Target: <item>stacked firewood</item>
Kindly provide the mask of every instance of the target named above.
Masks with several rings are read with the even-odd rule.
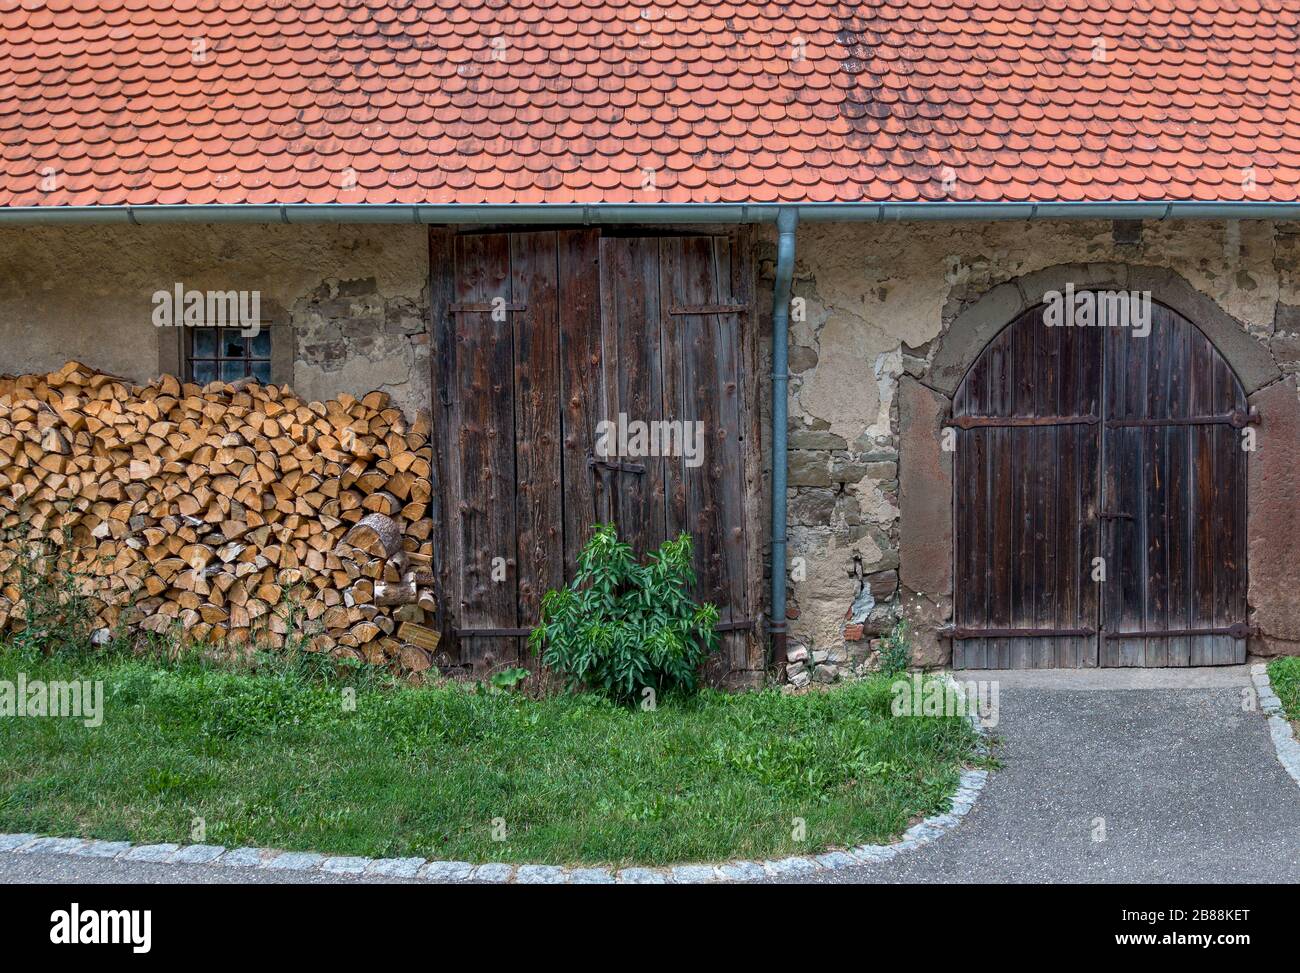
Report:
[[[409,423],[382,392],[304,403],[289,389],[248,381],[198,386],[166,376],[142,387],[71,361],[56,373],[0,378],[0,630],[23,626],[25,582],[32,564],[66,573],[92,612],[98,639],[126,626],[244,650],[283,648],[289,638],[300,637],[309,648],[419,672],[430,668],[439,637],[435,628],[430,507],[432,458],[427,417]]]

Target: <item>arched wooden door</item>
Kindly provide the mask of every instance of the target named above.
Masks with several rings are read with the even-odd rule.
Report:
[[[1102,320],[1092,327],[1047,327],[1042,306],[1025,313],[994,338],[968,372],[954,398],[955,455],[954,486],[955,559],[954,667],[971,668],[1216,665],[1244,662],[1246,647],[1246,456],[1242,430],[1250,421],[1243,389],[1217,350],[1194,325],[1168,308],[1153,304],[1149,336]]]

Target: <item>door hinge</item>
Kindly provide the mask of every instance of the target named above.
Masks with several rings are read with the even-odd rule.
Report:
[[[1112,640],[1127,639],[1188,637],[1222,635],[1238,639],[1252,637],[1258,635],[1258,627],[1244,622],[1238,622],[1228,626],[1191,629],[1172,629],[1123,632],[1107,630],[1101,633],[1103,639]]]
[[[749,312],[749,305],[739,304],[718,303],[712,304],[672,306],[668,309],[668,313],[675,316],[680,315],[733,314],[744,314]]]
[[[628,473],[640,475],[647,473],[646,465],[616,460],[599,459],[593,456],[589,456],[587,462],[588,468],[599,468],[616,472]]]

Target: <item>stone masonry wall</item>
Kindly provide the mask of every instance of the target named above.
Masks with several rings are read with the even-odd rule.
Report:
[[[1127,243],[1110,220],[1083,223],[903,224],[806,224],[799,229],[794,295],[802,299],[807,313],[791,325],[789,494],[790,580],[788,617],[794,658],[808,652],[808,660],[793,667],[797,680],[831,681],[870,659],[873,643],[901,617],[911,617],[920,663],[934,666],[948,662],[948,643],[932,634],[948,610],[943,593],[899,589],[899,388],[907,375],[924,383],[937,340],[963,308],[997,285],[1034,271],[1064,264],[1107,262],[1170,268],[1239,321],[1267,349],[1285,375],[1300,373],[1300,225],[1264,221],[1145,223],[1138,243]],[[770,233],[763,246],[764,301],[770,303],[773,241]]]

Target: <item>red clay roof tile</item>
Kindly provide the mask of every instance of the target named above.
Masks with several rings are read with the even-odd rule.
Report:
[[[777,201],[1216,199],[1296,200],[1300,167],[1300,14],[1276,0],[1067,0],[883,0],[876,4],[570,0],[430,0],[398,7],[376,0],[0,0],[0,205],[395,202],[499,203]]]

